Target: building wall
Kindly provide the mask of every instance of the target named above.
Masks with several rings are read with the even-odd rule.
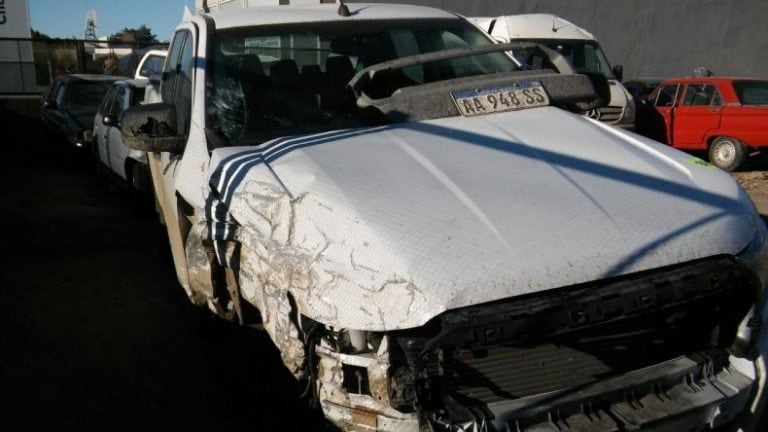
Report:
[[[626,78],[645,76],[669,76],[690,75],[695,67],[706,67],[718,75],[734,75],[768,77],[768,0],[507,0],[376,0],[382,3],[409,3],[437,7],[457,12],[467,16],[493,16],[529,13],[551,13],[562,17],[588,30],[598,38],[612,64],[623,64]]]
[[[28,9],[26,0],[0,0],[0,38],[10,38],[0,41],[0,95],[33,93],[37,92],[32,45],[30,41],[13,40],[13,38],[30,38],[30,30]]]
[[[598,39],[612,64],[624,65],[625,78],[648,76],[675,76],[691,74],[694,68],[706,67],[718,75],[734,75],[768,77],[768,0],[497,0],[372,0],[381,3],[409,3],[442,8],[468,16],[495,16],[528,13],[553,13],[591,31]],[[320,0],[209,0],[210,9],[263,5],[320,3]],[[203,0],[196,0],[199,8]]]

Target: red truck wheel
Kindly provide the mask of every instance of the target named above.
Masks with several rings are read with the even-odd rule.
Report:
[[[709,150],[709,158],[711,163],[720,168],[726,171],[733,171],[739,168],[745,160],[748,154],[748,148],[740,141],[734,138],[728,137],[718,137],[711,144]]]

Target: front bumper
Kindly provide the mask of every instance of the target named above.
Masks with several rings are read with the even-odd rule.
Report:
[[[579,389],[552,394],[548,394],[488,406],[495,416],[492,423],[495,430],[578,430],[601,431],[627,430],[664,431],[703,430],[738,423],[743,413],[749,410],[757,389],[756,371],[750,376],[730,367],[718,367],[715,361],[702,356],[699,360],[688,357],[679,358],[657,365],[585,386]]]
[[[740,426],[744,431],[757,430],[755,422],[762,409],[765,377],[762,358],[752,361],[728,355],[737,344],[732,336],[755,300],[750,275],[738,261],[723,257],[699,261],[612,281],[446,312],[420,329],[389,334],[374,351],[357,354],[318,349],[320,397],[327,417],[347,430],[438,431],[521,431],[707,430],[724,426]],[[762,353],[766,343],[757,345]]]
[[[372,396],[350,393],[336,388],[334,396],[323,401],[322,406],[327,418],[345,430],[358,431],[414,431],[425,430],[450,432],[537,431],[618,431],[622,430],[667,431],[707,430],[726,426],[745,431],[758,430],[765,375],[759,372],[758,363],[731,358],[739,362],[738,366],[718,364],[718,360],[704,353],[682,357],[577,388],[489,404],[483,407],[467,407],[450,398],[446,399],[446,409],[453,411],[451,420],[435,414],[400,413],[380,403],[383,395],[374,390]],[[369,373],[381,367],[376,362],[351,360],[353,356],[338,356],[325,352],[326,374],[332,369],[341,374],[343,363],[367,364]],[[384,377],[374,372],[369,381],[373,384]],[[456,417],[457,410],[463,413],[464,418]],[[338,376],[334,380],[343,381],[344,377]],[[345,393],[341,399],[339,392]]]

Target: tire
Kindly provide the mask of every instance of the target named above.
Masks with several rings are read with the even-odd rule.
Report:
[[[712,143],[709,148],[709,159],[712,164],[725,171],[735,171],[741,166],[748,156],[748,148],[740,141],[734,138],[728,137],[717,137]]]

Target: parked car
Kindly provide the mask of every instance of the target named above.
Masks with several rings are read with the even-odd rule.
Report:
[[[131,149],[123,144],[119,119],[121,114],[129,107],[137,105],[144,101],[145,90],[149,83],[145,78],[136,80],[126,80],[114,82],[104,98],[100,107],[93,120],[94,126],[94,149],[97,162],[106,169],[105,171],[112,174],[135,190],[140,191],[149,191],[151,186],[147,164],[147,157],[145,152]]]
[[[160,101],[159,89],[163,67],[167,54],[167,50],[151,50],[144,54],[140,61],[135,74],[135,79],[145,79],[150,81],[145,89],[145,94],[144,103],[151,103]]]
[[[122,79],[128,79],[125,77],[90,74],[71,74],[58,76],[53,82],[41,101],[41,117],[46,126],[58,134],[63,136],[71,143],[79,147],[91,147],[92,143],[93,118],[106,93],[113,82]]]
[[[702,430],[729,425],[749,429],[764,392],[765,316],[766,228],[746,194],[727,174],[672,148],[581,115],[580,105],[595,102],[597,94],[587,75],[522,70],[507,52],[518,44],[499,44],[464,18],[442,10],[404,5],[351,3],[260,7],[185,16],[174,32],[162,79],[161,102],[126,109],[121,118],[124,143],[147,152],[154,189],[162,207],[178,279],[192,302],[239,323],[261,326],[274,342],[287,369],[306,384],[306,393],[336,426],[351,431],[564,430]],[[265,69],[262,55],[278,58]]]
[[[159,76],[162,72],[165,59],[167,55],[167,50],[148,50],[140,60],[136,70],[134,78],[137,79],[149,79],[153,77],[159,78]]]
[[[639,127],[641,133],[680,149],[691,151],[707,151],[711,163],[727,171],[738,170],[752,151],[768,147],[768,80],[747,78],[719,77],[687,77],[662,81],[652,97],[653,113]]]

